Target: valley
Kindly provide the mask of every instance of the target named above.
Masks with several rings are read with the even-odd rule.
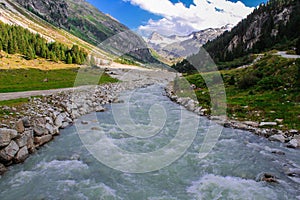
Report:
[[[176,199],[198,200],[207,199],[300,199],[300,63],[299,0],[270,0],[254,7],[252,12],[235,25],[224,22],[222,26],[211,28],[195,29],[188,34],[165,35],[154,29],[148,37],[139,34],[139,30],[132,30],[110,15],[95,7],[93,1],[77,0],[0,0],[0,176],[0,200],[23,199],[147,199],[151,200]],[[166,18],[157,21],[153,19],[142,23],[139,28],[165,20],[177,20],[173,15],[168,16],[163,10],[150,11],[145,5],[135,1],[112,1],[112,5],[138,8]],[[197,0],[189,6],[165,0],[169,4],[175,6],[174,12],[182,9],[196,10]],[[185,21],[173,29],[183,28],[185,32],[196,20],[182,13],[182,17],[186,17],[191,21]],[[225,10],[214,6],[213,11],[221,15]],[[141,20],[138,11],[133,20]],[[234,2],[224,1],[231,7]],[[210,7],[216,2],[207,2]]]

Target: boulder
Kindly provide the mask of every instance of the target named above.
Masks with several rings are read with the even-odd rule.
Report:
[[[66,116],[65,115],[61,113],[61,114],[58,115],[55,120],[54,124],[58,127],[60,128],[62,125]]]
[[[67,128],[69,125],[69,123],[67,122],[63,122],[62,126],[60,127],[63,129]]]
[[[7,170],[7,169],[4,165],[0,163],[0,175],[3,175]]]
[[[23,125],[23,120],[18,120],[15,125],[15,130],[20,133],[23,133],[25,130],[24,123]]]
[[[21,148],[16,155],[14,160],[15,160],[16,163],[20,163],[25,161],[29,155],[29,154],[27,146],[25,146]]]
[[[277,122],[261,122],[259,125],[260,127],[265,126],[277,126]]]
[[[52,135],[45,135],[41,137],[35,137],[34,139],[34,143],[39,146],[40,146],[52,140]]]
[[[33,135],[33,131],[25,131],[24,134],[25,135],[27,136],[27,147],[30,153],[31,153],[35,152],[34,139]]]
[[[25,133],[24,135],[23,135],[19,138],[16,140],[16,142],[19,147],[20,148],[21,148],[27,145],[28,137]]]
[[[104,112],[105,110],[105,108],[100,105],[96,107],[95,110],[97,112]]]
[[[24,117],[23,119],[22,117],[23,124],[25,128],[29,128],[30,126],[30,122],[28,117]]]
[[[86,121],[81,121],[81,124],[86,125],[90,123]]]
[[[276,177],[277,176],[272,175],[274,174],[266,173],[261,173],[256,177],[256,181],[263,181],[273,183],[278,183],[278,181]]]
[[[292,177],[300,177],[300,169],[298,168],[289,168],[286,172],[285,170],[285,174]]]
[[[17,143],[12,140],[9,145],[0,151],[0,160],[6,162],[11,161],[17,152],[18,152],[19,148],[17,144]]]
[[[40,126],[35,126],[37,127],[34,127],[33,131],[34,129],[34,135],[37,136],[47,135],[49,132],[47,129]]]
[[[0,147],[4,147],[10,144],[11,140],[17,137],[18,136],[18,132],[15,130],[11,129],[1,128],[0,131]]]
[[[48,123],[45,125],[45,127],[49,132],[51,135],[55,134],[55,131],[53,125],[52,125]]]
[[[300,147],[300,144],[298,140],[296,139],[292,139],[292,141],[291,139],[287,145],[287,147],[292,148],[296,148]]]
[[[282,135],[276,134],[278,135],[273,135],[268,138],[270,141],[275,141],[283,143],[285,142],[285,137]]]
[[[259,127],[259,124],[257,122],[249,121],[244,121],[243,123],[247,125],[253,127],[257,127],[255,128]]]
[[[186,110],[193,111],[195,110],[195,104],[193,100],[192,100],[188,101],[188,102],[185,107],[188,109]]]

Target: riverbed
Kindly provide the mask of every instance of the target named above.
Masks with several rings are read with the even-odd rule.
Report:
[[[93,113],[79,118],[74,125],[61,131],[60,136],[44,146],[22,164],[13,166],[0,178],[0,196],[1,200],[20,199],[123,199],[158,199],[163,200],[184,199],[300,199],[300,178],[296,176],[288,176],[285,172],[300,168],[299,150],[289,149],[276,142],[272,142],[246,131],[227,128],[223,128],[217,142],[207,156],[198,155],[209,128],[221,128],[207,119],[186,110],[166,97],[163,85],[153,85],[131,91],[123,92],[120,97],[122,103],[107,105],[107,111],[102,113]],[[111,150],[112,144],[128,152],[148,154],[168,146],[177,135],[179,128],[185,120],[190,121],[197,120],[196,134],[191,143],[181,155],[168,164],[160,166],[156,163],[157,168],[144,173],[136,173],[127,171],[135,168],[135,162],[128,160],[126,166],[133,166],[123,170],[98,157],[84,138],[92,135],[96,143],[98,134],[108,140],[107,145],[101,146],[102,151]],[[118,121],[118,115],[127,105],[133,123],[143,127],[151,123],[149,110],[158,103],[165,112],[160,115],[164,120],[163,126],[152,135],[148,137],[136,137],[130,134]],[[277,183],[270,183],[258,180],[261,173],[269,173],[276,177]],[[109,156],[109,151],[104,154]],[[88,135],[83,137],[82,133]],[[115,156],[113,151],[111,157]],[[131,97],[126,101],[127,96]]]

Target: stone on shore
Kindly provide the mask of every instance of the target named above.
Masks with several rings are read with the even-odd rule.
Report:
[[[270,141],[275,141],[283,143],[285,142],[285,137],[283,135],[277,134],[278,135],[273,135],[268,138]]]
[[[30,122],[28,117],[24,117],[23,120],[22,118],[23,124],[25,128],[29,128],[30,126]]]
[[[40,146],[52,140],[52,135],[45,135],[41,137],[35,137],[34,139],[34,143],[39,146]]]
[[[29,155],[28,149],[27,146],[25,146],[21,148],[18,152],[14,160],[15,160],[16,163],[20,163],[25,161]]]
[[[261,122],[259,125],[260,127],[265,126],[277,126],[277,122]]]
[[[19,138],[16,140],[16,142],[19,147],[20,148],[21,148],[27,145],[28,140],[28,136],[24,134],[25,135],[23,135]]]
[[[61,127],[63,124],[63,123],[65,116],[63,114],[59,114],[56,118],[54,123],[57,127]]]
[[[12,140],[9,145],[0,151],[0,160],[6,162],[7,162],[11,161],[17,152],[18,152],[19,148],[16,142]]]
[[[15,130],[20,133],[23,133],[25,130],[24,123],[23,125],[23,120],[18,120],[15,125]]]
[[[292,141],[291,139],[287,145],[287,147],[292,148],[299,148],[300,146],[300,141],[299,141],[296,139],[292,139]]]
[[[17,137],[18,135],[17,131],[12,129],[2,128],[0,130],[0,147],[4,147],[10,144],[11,140]]]
[[[49,133],[47,129],[40,126],[35,126],[37,127],[34,127],[33,131],[34,129],[34,135],[37,136],[47,135]]]

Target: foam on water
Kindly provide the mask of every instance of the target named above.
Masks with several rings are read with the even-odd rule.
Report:
[[[257,182],[253,180],[249,180],[243,179],[236,177],[223,177],[212,174],[209,174],[202,177],[199,181],[193,182],[191,186],[187,188],[187,192],[192,194],[198,200],[204,200],[208,199],[215,200],[220,199],[251,200],[256,199],[265,200],[269,199],[271,200],[278,199],[278,196],[269,188],[262,182]]]

